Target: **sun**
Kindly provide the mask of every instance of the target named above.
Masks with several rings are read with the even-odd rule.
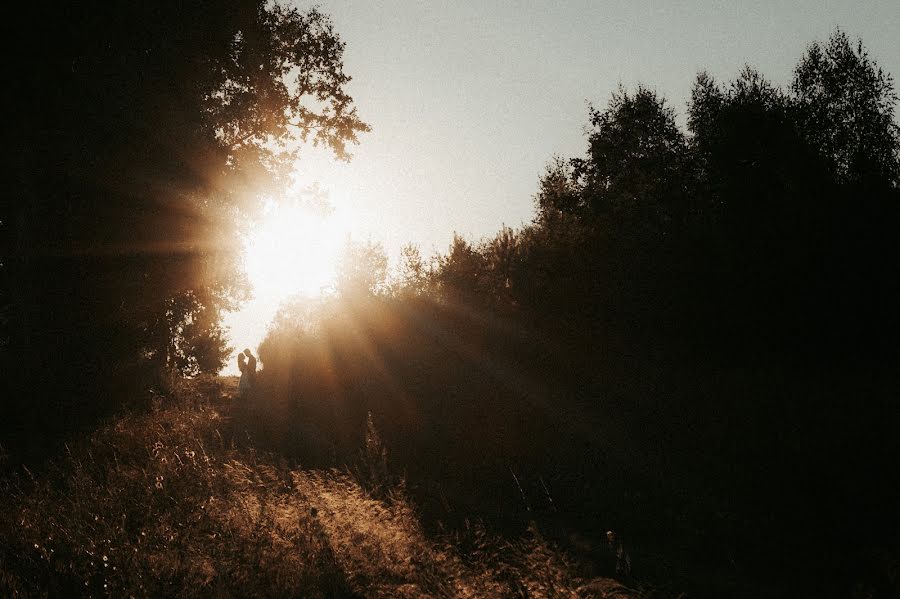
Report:
[[[245,239],[244,265],[256,300],[268,303],[279,302],[289,296],[297,294],[316,296],[324,292],[333,284],[337,258],[342,244],[349,232],[348,224],[335,212],[324,216],[301,205],[273,204],[268,205],[263,219]]]

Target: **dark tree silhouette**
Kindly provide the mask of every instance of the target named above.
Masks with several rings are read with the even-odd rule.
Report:
[[[448,296],[477,295],[479,287],[483,280],[484,262],[482,256],[472,244],[459,234],[455,234],[447,254],[439,259],[438,269],[435,275],[443,293]]]
[[[366,130],[344,88],[350,78],[343,72],[341,43],[327,16],[316,10],[301,11],[255,0],[225,2],[72,4],[60,7],[36,6],[20,21],[33,40],[49,40],[33,44],[17,66],[15,135],[24,142],[14,164],[19,196],[2,219],[13,240],[4,249],[5,308],[9,316],[4,332],[9,340],[3,359],[17,378],[17,409],[30,406],[46,421],[65,420],[101,407],[99,385],[141,381],[148,366],[177,368],[182,371],[214,370],[225,348],[217,315],[245,293],[236,254],[239,223],[254,216],[261,197],[278,193],[304,140],[329,147],[342,159],[359,132]]]
[[[614,94],[605,110],[591,109],[590,121],[593,128],[589,135],[588,158],[573,160],[575,177],[582,184],[584,209],[591,215],[610,215],[616,222],[615,226],[652,228],[656,234],[663,235],[676,222],[682,220],[687,192],[685,176],[687,158],[685,138],[675,123],[675,113],[654,91],[640,85],[633,95],[622,89]]]
[[[837,30],[825,44],[812,43],[795,70],[791,90],[799,114],[798,123],[800,130],[811,145],[819,149],[839,182],[866,182],[897,187],[900,183],[900,155],[900,130],[895,120],[894,110],[898,98],[890,75],[884,72],[868,54],[859,40],[854,45],[844,31]]]

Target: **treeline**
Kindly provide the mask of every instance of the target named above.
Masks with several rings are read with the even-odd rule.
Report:
[[[684,131],[666,100],[650,88],[620,89],[605,108],[591,108],[586,155],[554,161],[541,178],[533,223],[475,244],[457,236],[446,254],[429,259],[408,246],[395,281],[384,281],[378,249],[362,247],[341,274],[338,297],[316,305],[285,305],[259,350],[273,419],[270,432],[309,459],[339,459],[365,446],[366,416],[370,411],[396,470],[404,472],[433,521],[452,522],[476,514],[506,524],[539,516],[560,531],[623,527],[646,549],[645,574],[675,577],[702,593],[760,592],[759,576],[777,589],[846,593],[853,584],[878,592],[897,587],[884,563],[896,564],[898,413],[895,406],[900,260],[895,234],[900,206],[900,146],[893,83],[861,46],[837,30],[827,42],[811,44],[784,90],[749,67],[724,84],[703,73],[695,79]],[[827,566],[831,579],[816,577]]]

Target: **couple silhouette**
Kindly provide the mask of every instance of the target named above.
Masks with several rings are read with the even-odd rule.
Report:
[[[257,360],[253,355],[250,349],[248,348],[238,354],[237,360],[239,369],[241,373],[238,389],[238,395],[242,398],[249,398],[255,387]]]

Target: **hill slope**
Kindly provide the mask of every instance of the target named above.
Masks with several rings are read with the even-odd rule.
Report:
[[[168,397],[156,396],[151,412],[121,416],[77,444],[67,445],[65,454],[36,474],[27,469],[0,482],[4,496],[9,498],[0,514],[0,596],[138,596],[467,597],[628,596],[627,590],[609,579],[579,580],[573,563],[533,529],[526,536],[511,540],[493,536],[477,525],[454,538],[428,536],[400,484],[374,495],[348,470],[308,470],[250,446],[245,430],[232,421],[233,380],[207,380],[179,383]]]

